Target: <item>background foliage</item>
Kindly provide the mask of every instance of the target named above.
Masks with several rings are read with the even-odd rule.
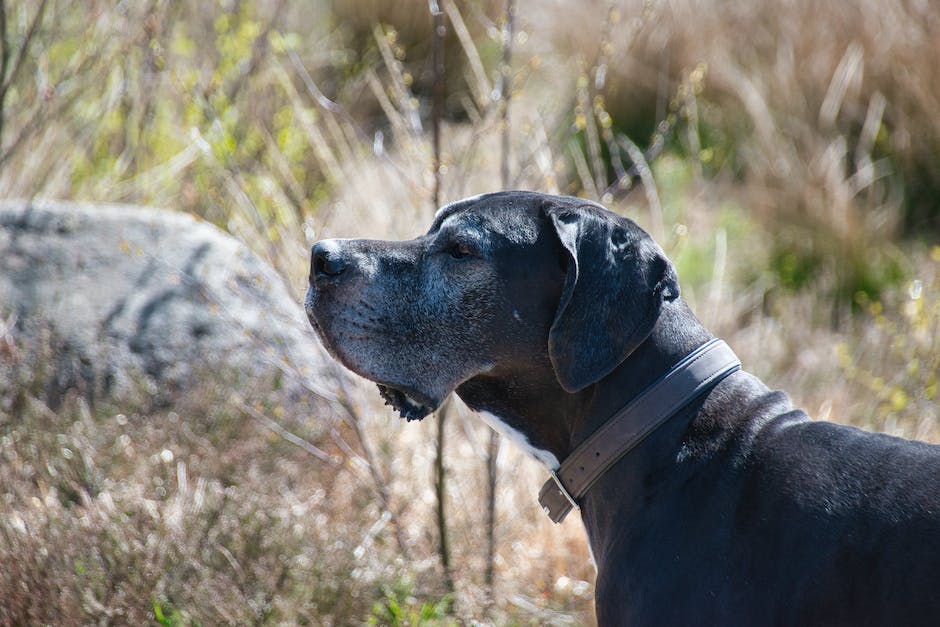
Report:
[[[440,164],[441,202],[498,188],[501,160],[508,156],[510,187],[584,195],[635,219],[662,243],[679,268],[685,296],[707,324],[727,338],[752,370],[817,416],[937,441],[940,310],[940,7],[925,0],[861,0],[851,3],[710,0],[518,1],[508,42],[505,4],[489,0],[441,0],[447,28]],[[461,414],[449,424],[447,466],[456,587],[453,595],[442,585],[432,526],[431,425],[401,427],[367,396],[349,398],[388,493],[381,499],[364,476],[362,451],[335,449],[332,466],[257,431],[209,376],[203,394],[156,414],[89,405],[75,395],[53,412],[43,400],[43,350],[17,347],[0,302],[0,592],[2,621],[198,623],[441,624],[470,619],[506,624],[590,622],[592,572],[577,523],[552,528],[533,504],[541,472],[512,449],[502,449],[498,466],[514,478],[502,484],[497,506],[496,590],[482,584],[484,431]],[[189,211],[230,231],[269,261],[301,295],[310,243],[323,235],[412,236],[425,228],[433,209],[431,19],[427,2],[243,0],[182,1],[3,0],[0,78],[0,196],[132,202]],[[319,416],[280,416],[299,431]],[[501,74],[511,79],[511,93],[501,93]],[[513,52],[509,66],[500,62],[509,41]]]

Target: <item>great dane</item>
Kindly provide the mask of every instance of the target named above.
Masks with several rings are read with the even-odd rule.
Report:
[[[578,506],[597,567],[596,610],[600,625],[940,625],[940,447],[813,420],[755,377],[738,368],[732,352],[705,329],[681,298],[675,270],[658,245],[638,225],[586,200],[527,192],[501,192],[458,201],[439,210],[428,233],[410,241],[326,240],[314,244],[305,309],[324,346],[347,368],[377,383],[382,396],[409,421],[426,417],[454,390],[469,406],[522,445],[553,472],[541,495],[554,520]]]

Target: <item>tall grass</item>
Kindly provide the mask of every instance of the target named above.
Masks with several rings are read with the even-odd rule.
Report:
[[[438,175],[431,141],[433,77],[427,3],[241,1],[128,3],[2,2],[7,46],[0,129],[0,194],[133,202],[190,211],[229,230],[277,267],[300,299],[310,243],[323,235],[409,237],[427,228],[437,178],[440,202],[506,186],[591,196],[647,226],[678,264],[685,294],[705,321],[730,341],[747,366],[821,417],[937,440],[937,426],[938,222],[940,111],[940,13],[932,3],[901,0],[839,4],[705,0],[517,4],[512,64],[501,68],[503,3],[441,1],[448,28]],[[446,503],[456,606],[446,603],[434,530],[433,423],[404,426],[380,407],[371,386],[349,387],[344,406],[328,405],[313,415],[242,406],[212,377],[181,405],[162,412],[87,403],[74,391],[53,412],[43,387],[51,343],[25,347],[0,302],[0,599],[0,622],[294,622],[346,624],[468,620],[488,614],[494,623],[581,624],[591,621],[592,568],[577,520],[555,528],[538,510],[534,497],[543,472],[508,446],[495,459],[501,479],[495,502],[494,598],[487,589],[487,432],[458,406],[446,424]],[[251,416],[254,410],[328,453],[328,460],[312,456]],[[512,95],[511,160],[504,165],[502,102]],[[501,72],[511,74],[512,94],[500,94]]]

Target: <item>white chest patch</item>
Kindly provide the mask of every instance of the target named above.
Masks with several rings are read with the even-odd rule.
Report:
[[[531,445],[528,439],[524,434],[510,426],[497,416],[489,412],[483,411],[479,411],[479,416],[492,428],[509,439],[544,465],[551,470],[555,470],[559,468],[560,464],[556,456],[547,450],[539,449]]]
[[[598,570],[597,564],[591,544],[590,537],[586,524],[582,517],[582,524],[584,528],[585,535],[588,540],[586,544],[588,549],[590,558],[596,574]]]

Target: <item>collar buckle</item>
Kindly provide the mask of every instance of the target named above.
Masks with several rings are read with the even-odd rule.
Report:
[[[551,470],[551,477],[554,481],[560,492],[565,498],[575,511],[580,511],[580,506],[565,487],[561,479],[557,474],[555,470]]]

